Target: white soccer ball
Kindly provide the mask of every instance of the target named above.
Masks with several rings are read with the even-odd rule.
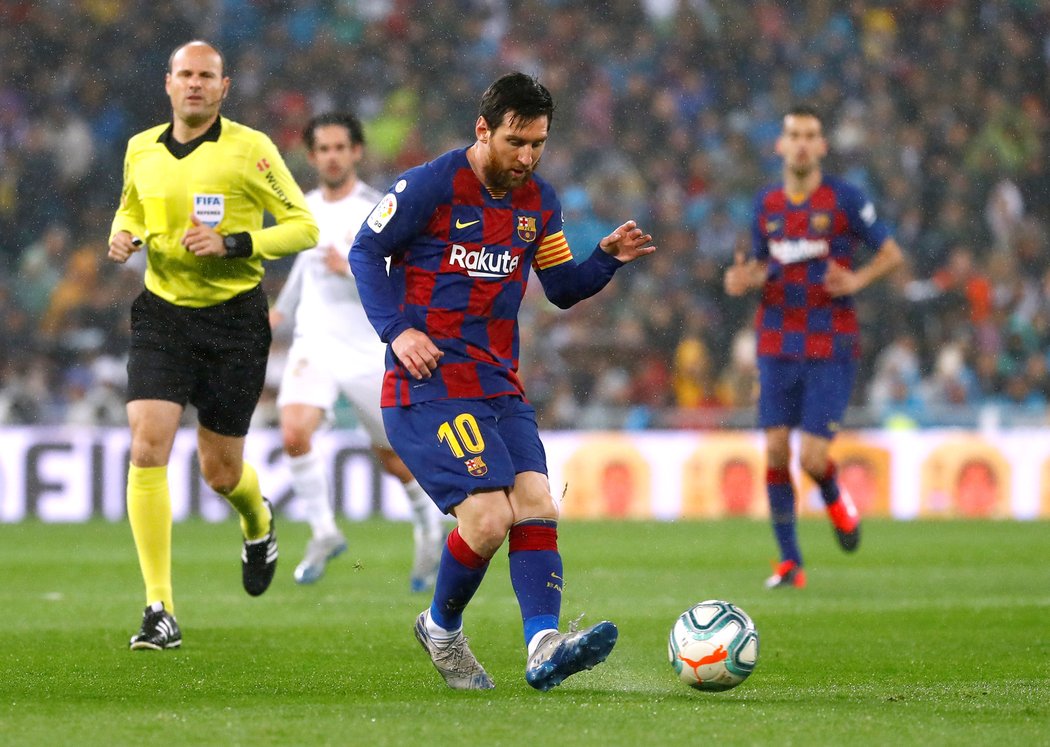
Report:
[[[757,664],[759,644],[759,636],[752,620],[742,609],[726,601],[707,600],[697,604],[678,617],[671,630],[668,645],[668,658],[681,681],[696,689],[707,691],[721,691],[733,688],[749,676]]]

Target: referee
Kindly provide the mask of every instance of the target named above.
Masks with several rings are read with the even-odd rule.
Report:
[[[121,200],[112,225],[108,258],[122,264],[139,249],[147,249],[145,288],[132,304],[127,403],[131,448],[127,493],[128,514],[146,589],[146,605],[140,631],[131,638],[130,648],[161,650],[181,646],[181,633],[175,619],[171,575],[171,506],[166,467],[186,403],[194,404],[198,413],[198,452],[203,479],[238,511],[243,535],[242,578],[245,591],[254,596],[264,593],[273,578],[278,554],[271,505],[262,497],[256,472],[243,458],[245,434],[262,389],[270,341],[267,300],[260,286],[264,272],[262,262],[315,246],[319,232],[303,196],[270,138],[218,114],[230,86],[220,51],[204,41],[190,41],[172,52],[164,85],[172,106],[172,121],[135,134],[127,144]],[[277,224],[263,229],[264,211],[273,216]]]

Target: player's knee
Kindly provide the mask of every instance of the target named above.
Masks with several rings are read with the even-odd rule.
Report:
[[[152,438],[142,435],[135,435],[132,440],[130,455],[131,463],[139,467],[153,467],[167,464],[170,454],[170,446],[171,440],[166,438]]]
[[[559,511],[556,503],[550,494],[532,496],[526,500],[519,500],[515,502],[516,514],[514,518],[515,522],[531,519],[550,519],[557,520],[559,516]]]
[[[828,469],[828,461],[826,456],[822,454],[811,454],[804,452],[800,456],[800,466],[809,476],[815,480],[822,480]]]
[[[782,445],[778,444],[767,444],[767,462],[769,468],[779,469],[788,467],[790,459],[790,449],[786,444]]]
[[[147,468],[163,466],[168,463],[168,454],[163,450],[159,448],[151,448],[147,446],[137,446],[132,449],[130,455],[131,464],[141,468]]]
[[[391,449],[376,447],[374,450],[378,460],[385,471],[398,479],[403,483],[411,482],[414,478],[412,474],[399,456]]]
[[[214,491],[220,495],[225,496],[230,494],[237,485],[237,481],[233,481],[225,479],[215,479],[211,480],[205,479],[206,484]]]
[[[221,495],[228,495],[236,487],[240,480],[242,469],[236,469],[235,465],[212,462],[202,461],[201,466],[201,474],[204,481],[212,490]]]
[[[491,509],[480,514],[471,516],[468,522],[460,521],[460,533],[471,547],[475,548],[480,553],[489,556],[495,553],[505,540],[513,523],[513,513],[508,505],[493,505]]]
[[[282,428],[282,439],[284,451],[290,456],[295,457],[302,456],[308,453],[311,449],[312,434],[308,429],[291,426],[286,426]]]

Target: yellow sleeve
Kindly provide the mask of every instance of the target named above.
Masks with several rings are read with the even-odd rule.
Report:
[[[125,155],[123,173],[123,185],[120,200],[120,204],[115,215],[110,232],[110,239],[120,231],[127,231],[133,235],[142,238],[146,235],[144,211],[142,204],[134,185],[133,172],[133,156],[132,147],[130,142]]]
[[[259,143],[248,167],[247,187],[276,220],[276,225],[251,231],[253,254],[263,259],[273,259],[314,247],[319,239],[319,229],[300,188],[292,176],[275,145],[268,137],[260,136]]]

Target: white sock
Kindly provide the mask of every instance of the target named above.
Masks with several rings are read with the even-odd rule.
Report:
[[[445,644],[450,642],[457,637],[463,626],[453,631],[447,630],[434,622],[428,610],[426,615],[425,622],[427,633],[431,639],[440,644]]]
[[[304,455],[288,458],[294,492],[305,509],[306,516],[315,537],[328,536],[338,533],[334,513],[329,495],[329,485],[323,462],[316,451],[312,450]]]
[[[552,632],[559,632],[555,629],[544,629],[537,632],[531,639],[528,644],[528,657],[531,657],[539,645],[543,638]]]

